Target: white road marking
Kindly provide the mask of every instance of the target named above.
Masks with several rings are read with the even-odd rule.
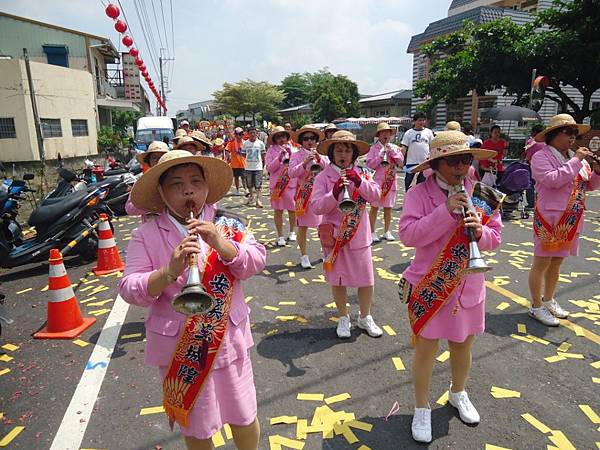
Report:
[[[85,368],[51,446],[50,450],[79,450],[95,403],[109,365],[112,354],[122,326],[130,305],[124,301],[121,296],[117,296],[116,300],[103,328]]]

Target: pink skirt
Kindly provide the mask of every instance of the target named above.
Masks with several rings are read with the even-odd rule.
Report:
[[[425,326],[419,335],[428,339],[440,339],[460,343],[464,342],[470,335],[482,335],[485,329],[485,300],[471,307],[466,308],[459,303],[459,297],[456,293],[437,313]]]
[[[579,231],[573,239],[572,245],[570,248],[554,251],[550,251],[542,249],[542,244],[539,238],[533,233],[534,241],[534,256],[547,257],[559,257],[578,256],[579,244]],[[541,213],[546,220],[553,226],[559,221],[563,213],[560,211],[541,211]],[[581,220],[583,222],[584,218],[583,216]]]
[[[370,202],[372,206],[379,208],[392,208],[396,206],[397,190],[398,189],[393,189],[388,192],[388,193],[384,198],[374,202]]]
[[[271,199],[271,205],[274,210],[280,210],[295,211],[295,203],[294,201],[295,187],[291,188],[288,186],[284,191],[280,199],[276,200]]]
[[[211,371],[188,417],[188,427],[181,428],[183,436],[192,437],[198,439],[209,439],[226,424],[242,426],[250,425],[255,419],[257,415],[257,402],[251,360],[249,356],[235,360],[228,366]],[[168,370],[168,366],[159,366],[160,375],[163,380]]]
[[[324,275],[327,282],[333,286],[342,286],[355,288],[373,286],[374,284],[374,277],[371,247],[369,246],[363,248],[351,250],[346,245],[339,253],[331,271],[324,271]],[[324,253],[325,261],[328,255]]]
[[[296,215],[296,222],[298,226],[313,228],[317,228],[321,224],[322,220],[322,215],[316,215],[312,210],[309,203],[309,205],[303,216]]]

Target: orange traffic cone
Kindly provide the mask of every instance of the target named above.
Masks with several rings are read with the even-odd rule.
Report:
[[[97,275],[102,275],[109,274],[124,270],[125,266],[121,260],[117,246],[106,214],[100,214],[100,223],[98,229],[99,240],[98,242],[97,267],[92,270]]]
[[[51,249],[49,261],[49,275],[48,292],[50,292],[51,298],[48,303],[48,307],[47,324],[43,329],[34,334],[34,338],[43,339],[71,339],[79,335],[86,329],[96,322],[96,318],[83,318],[64,265],[62,255],[58,249]]]

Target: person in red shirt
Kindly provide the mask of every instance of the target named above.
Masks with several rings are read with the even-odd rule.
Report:
[[[244,132],[242,128],[238,127],[234,129],[234,139],[228,142],[225,149],[229,154],[229,159],[230,165],[233,171],[235,188],[236,188],[236,194],[239,195],[240,181],[241,178],[243,190],[247,191],[246,183],[245,181],[244,172],[246,165],[246,160],[245,156],[242,152],[242,148],[244,141],[243,136]]]
[[[493,125],[490,130],[491,136],[482,143],[482,148],[496,151],[496,156],[488,160],[482,161],[479,162],[480,172],[480,176],[483,177],[484,172],[492,170],[497,174],[496,184],[499,184],[504,168],[502,161],[504,159],[506,150],[509,143],[500,137],[501,133],[501,128],[497,125]]]

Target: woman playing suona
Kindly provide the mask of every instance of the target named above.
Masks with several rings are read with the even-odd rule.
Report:
[[[226,163],[218,159],[193,155],[186,151],[174,150],[162,156],[159,163],[138,180],[132,191],[132,201],[136,207],[159,214],[156,220],[147,222],[134,231],[129,245],[125,273],[119,285],[119,293],[127,302],[147,308],[145,363],[159,368],[162,381],[164,407],[171,426],[176,422],[180,425],[188,450],[213,449],[211,438],[225,423],[230,424],[237,449],[257,450],[259,440],[256,395],[249,349],[253,344],[249,320],[249,309],[244,300],[242,281],[264,269],[266,249],[245,232],[245,226],[237,219],[211,214],[205,206],[209,203],[215,203],[227,193],[232,181],[232,171]],[[191,313],[186,316],[172,300],[192,278],[187,277],[194,272],[212,300],[209,308],[201,312],[187,301],[183,304]],[[200,272],[189,270],[197,258]]]
[[[280,126],[273,129],[271,134],[268,139],[269,146],[265,157],[266,164],[266,168],[269,173],[269,185],[271,197],[271,205],[274,210],[274,221],[278,237],[277,246],[286,246],[286,239],[283,234],[283,213],[285,209],[288,212],[289,232],[287,239],[291,242],[296,240],[295,226],[296,222],[294,198],[297,184],[297,179],[289,175],[289,165],[292,155],[293,147],[289,142],[291,137],[290,133]]]
[[[549,126],[535,136],[537,142],[546,142],[544,146],[535,152],[531,158],[531,166],[537,194],[533,224],[534,238],[534,259],[529,275],[529,286],[533,303],[528,315],[548,326],[559,326],[559,318],[564,318],[569,314],[559,304],[554,297],[562,263],[565,257],[578,255],[579,245],[579,236],[584,227],[585,192],[600,188],[600,165],[597,159],[592,161],[593,169],[585,158],[593,155],[588,148],[581,147],[574,151],[570,150],[578,134],[584,134],[591,129],[589,125],[577,124],[569,114],[560,114],[550,119]]]
[[[457,408],[462,422],[478,423],[480,419],[465,390],[471,364],[471,347],[475,336],[484,333],[485,317],[485,281],[483,273],[470,273],[473,269],[470,265],[470,243],[473,239],[482,251],[494,249],[500,245],[501,218],[497,210],[504,195],[480,183],[474,186],[468,174],[473,159],[486,159],[495,155],[494,151],[468,147],[467,136],[459,131],[440,131],[431,142],[429,159],[412,169],[416,174],[430,167],[434,170],[424,182],[413,187],[406,194],[399,226],[400,238],[405,246],[415,247],[416,253],[409,267],[404,271],[400,286],[401,299],[408,304],[408,314],[411,325],[415,350],[412,367],[412,374],[416,403],[412,425],[412,437],[419,442],[431,442],[431,412],[429,401],[431,376],[440,338],[448,341],[452,379],[449,395],[450,404]],[[473,210],[472,204],[476,205],[477,213]]]
[[[315,213],[310,203],[316,177],[329,163],[327,157],[319,155],[316,150],[317,144],[322,138],[322,133],[317,129],[307,125],[302,127],[297,131],[295,139],[301,146],[298,151],[293,153],[289,165],[289,175],[296,180],[297,187],[294,199],[295,205],[296,220],[298,228],[298,244],[301,255],[300,263],[303,268],[307,269],[312,267],[307,251],[307,228],[316,228],[320,225],[322,217]]]
[[[381,195],[379,200],[372,203],[369,216],[373,242],[379,242],[380,238],[375,230],[376,221],[379,208],[383,206],[384,212],[384,233],[383,238],[389,241],[393,241],[395,239],[390,230],[392,214],[392,208],[396,205],[397,182],[397,167],[402,167],[404,162],[404,158],[399,148],[390,142],[391,138],[395,131],[386,123],[380,123],[377,127],[376,136],[379,141],[372,146],[367,156],[367,166],[375,171],[374,180],[378,183],[381,188]]]
[[[357,327],[366,330],[371,337],[378,337],[382,335],[382,330],[374,321],[371,315],[371,307],[373,302],[374,278],[371,248],[371,230],[366,211],[366,203],[379,200],[381,190],[368,174],[368,170],[355,166],[357,158],[367,153],[370,147],[366,142],[357,140],[352,133],[343,130],[335,132],[330,139],[320,142],[317,148],[318,154],[329,157],[330,165],[316,177],[313,193],[310,204],[315,214],[324,216],[318,230],[324,257],[325,278],[330,285],[339,316],[336,333],[339,338],[349,338],[351,334],[351,322],[347,306],[347,287],[358,288],[360,315],[357,321]]]

